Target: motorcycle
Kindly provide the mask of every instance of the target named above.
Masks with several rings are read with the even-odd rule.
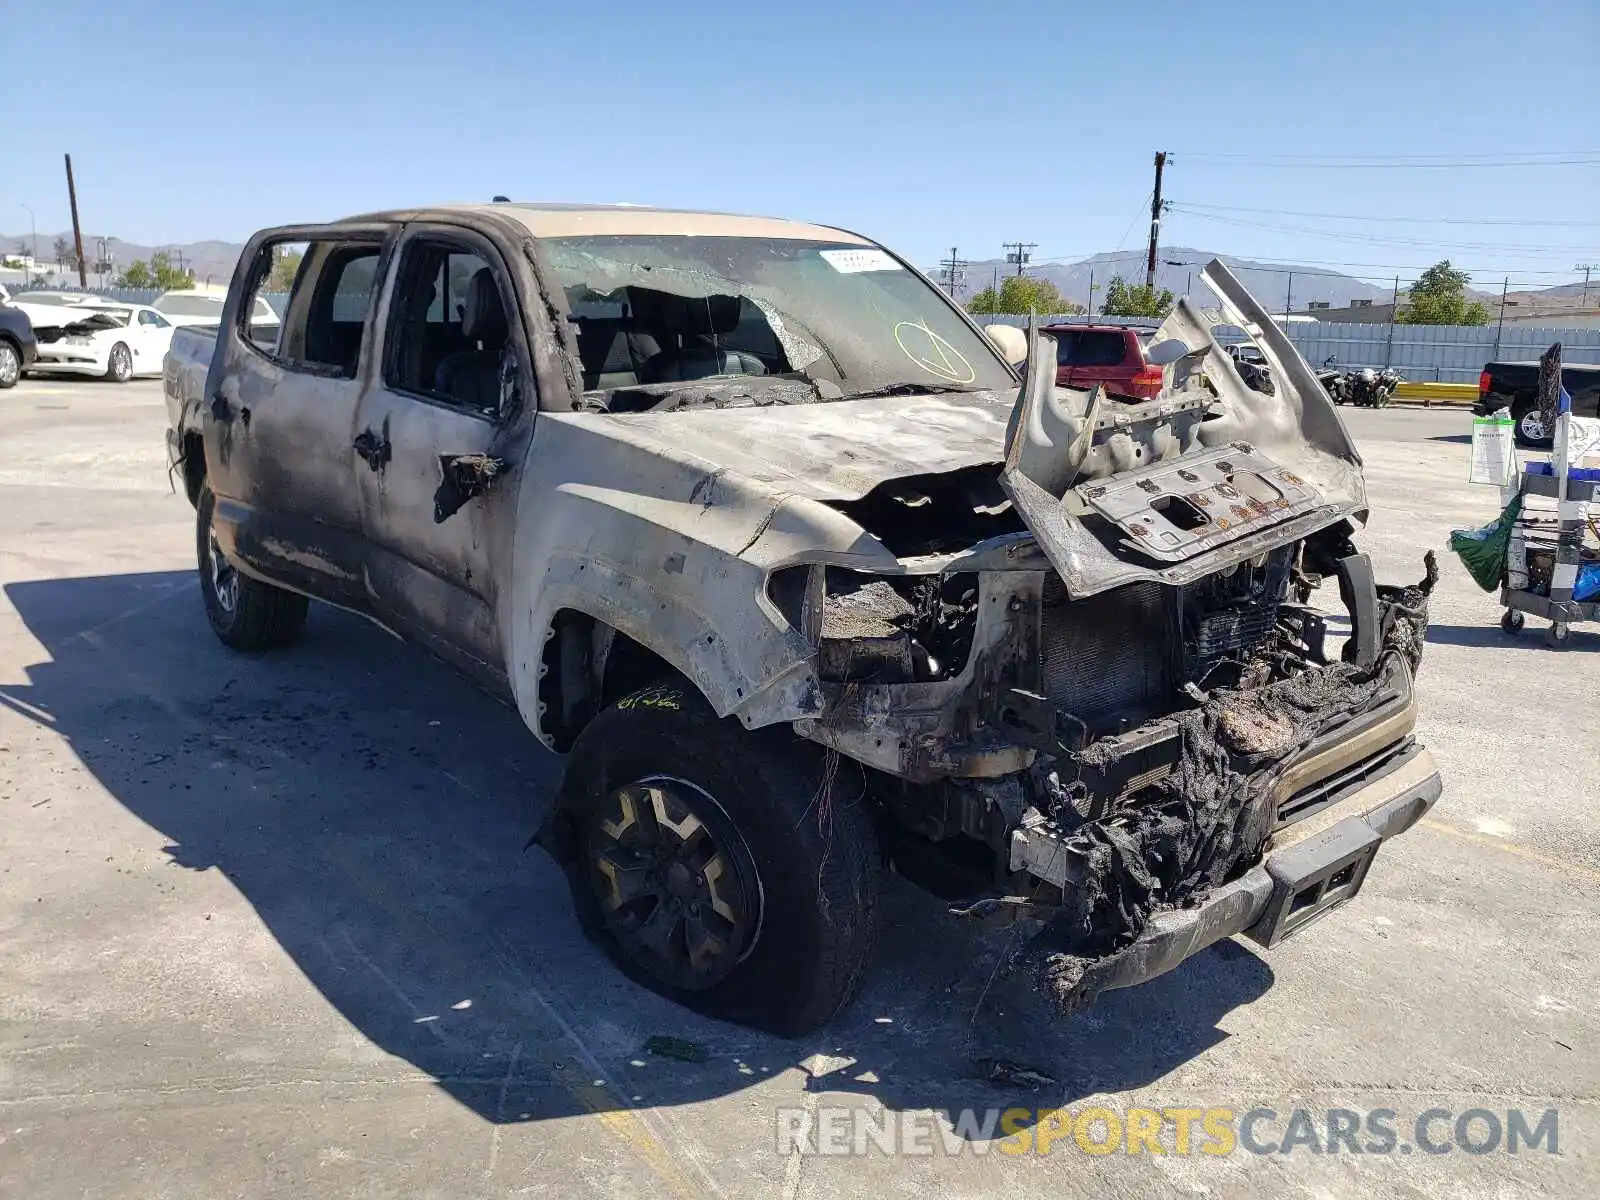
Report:
[[[1317,374],[1318,381],[1336,405],[1341,405],[1349,401],[1348,373],[1335,367],[1336,357],[1331,354],[1322,364],[1322,368]]]
[[[1358,406],[1380,408],[1388,404],[1401,380],[1401,376],[1391,368],[1365,368],[1342,372],[1330,369],[1335,361],[1332,355],[1323,364],[1323,370],[1317,374],[1320,381],[1336,405],[1348,403]]]

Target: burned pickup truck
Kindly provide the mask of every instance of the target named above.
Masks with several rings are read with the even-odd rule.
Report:
[[[1242,932],[1269,946],[1358,892],[1383,842],[1412,826],[1441,790],[1433,759],[1414,739],[1413,677],[1422,647],[1431,574],[1413,587],[1380,586],[1351,538],[1367,514],[1360,456],[1314,376],[1262,309],[1218,263],[1206,275],[1224,307],[1211,317],[1181,304],[1151,346],[1164,386],[1144,401],[1055,387],[1055,350],[1038,333],[979,329],[916,269],[862,236],[814,224],[700,213],[499,203],[392,212],[258,234],[241,258],[220,330],[178,330],[166,370],[171,458],[195,505],[202,600],[216,635],[241,651],[286,645],[305,623],[308,597],[356,611],[444,657],[513,705],[543,744],[569,756],[560,792],[538,816],[538,842],[565,866],[582,926],[631,977],[698,1009],[791,1034],[825,1023],[858,989],[871,951],[880,878],[886,867],[935,891],[963,918],[1031,921],[1036,978],[1065,1011],[1166,970],[1216,939]],[[1250,333],[1275,376],[1275,395],[1250,390],[1210,331],[1222,319]],[[289,264],[295,279],[278,327],[248,323],[256,295]],[[1336,638],[1310,595],[1327,580],[1349,617]]]

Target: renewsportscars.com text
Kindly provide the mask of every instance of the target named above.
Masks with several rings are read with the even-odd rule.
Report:
[[[1386,1108],[1350,1109],[1178,1107],[1113,1109],[1106,1107],[962,1110],[950,1117],[940,1113],[875,1111],[861,1105],[782,1108],[776,1114],[776,1151],[782,1155],[984,1155],[994,1152],[1010,1156],[1057,1153],[1152,1155],[1407,1155],[1559,1153],[1559,1113],[1555,1108],[1542,1111],[1432,1108],[1410,1115]]]

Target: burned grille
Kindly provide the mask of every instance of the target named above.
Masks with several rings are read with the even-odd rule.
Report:
[[[1169,622],[1160,584],[1138,583],[1071,603],[1056,575],[1047,578],[1042,607],[1042,640],[1043,676],[1046,693],[1054,703],[1094,725],[1097,718],[1152,702],[1165,692]]]

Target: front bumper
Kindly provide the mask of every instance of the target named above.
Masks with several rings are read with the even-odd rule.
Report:
[[[1443,786],[1435,761],[1425,748],[1418,747],[1358,790],[1277,834],[1264,861],[1234,881],[1214,890],[1199,906],[1156,913],[1136,940],[1121,951],[1089,964],[1078,987],[1086,995],[1140,984],[1168,972],[1193,955],[1225,937],[1243,933],[1264,946],[1272,946],[1358,893],[1376,853],[1384,842],[1410,829],[1436,803]]]
[[[92,351],[75,348],[70,350],[53,347],[39,347],[35,360],[30,369],[41,372],[104,375],[107,370],[107,361],[96,357]]]

